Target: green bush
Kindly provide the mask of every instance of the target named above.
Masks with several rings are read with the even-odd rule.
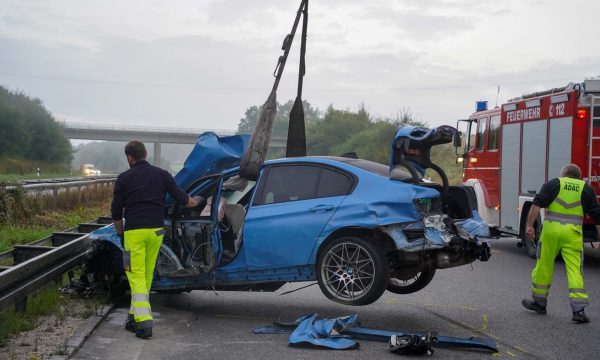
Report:
[[[26,160],[33,162],[34,168],[41,167],[55,166],[61,164],[67,166],[72,157],[72,148],[69,141],[62,132],[58,124],[39,99],[32,98],[20,92],[12,92],[0,85],[0,157],[5,158],[0,163],[5,169],[0,168],[0,173],[12,172],[17,173],[32,172],[27,168],[30,164]],[[4,161],[7,159],[16,159],[9,161]]]

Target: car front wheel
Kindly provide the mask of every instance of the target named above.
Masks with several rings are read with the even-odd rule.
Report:
[[[382,248],[378,244],[360,238],[350,237],[343,237],[334,240],[327,244],[320,253],[317,263],[317,279],[322,292],[331,300],[348,305],[366,305],[374,302],[382,295],[386,288],[389,280],[389,263]]]

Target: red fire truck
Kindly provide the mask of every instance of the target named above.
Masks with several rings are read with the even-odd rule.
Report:
[[[576,84],[571,83],[564,87],[524,95],[492,109],[487,109],[486,102],[478,102],[477,111],[467,119],[458,121],[457,126],[463,135],[464,141],[457,141],[457,153],[464,166],[463,181],[466,185],[472,186],[477,196],[478,210],[483,219],[500,232],[521,238],[519,245],[524,247],[531,257],[535,257],[537,239],[527,240],[524,234],[525,221],[536,193],[545,181],[559,176],[562,166],[569,163],[577,164],[582,170],[582,175],[600,195],[600,79]],[[584,242],[598,241],[595,228],[587,218],[584,227]],[[539,237],[544,211],[534,226]]]

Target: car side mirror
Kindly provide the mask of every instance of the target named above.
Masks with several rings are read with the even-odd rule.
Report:
[[[457,131],[454,133],[453,142],[454,147],[458,148],[462,146],[462,141],[461,132],[459,131]]]

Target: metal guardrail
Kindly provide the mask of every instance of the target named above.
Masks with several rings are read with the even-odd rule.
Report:
[[[115,175],[105,178],[83,179],[64,180],[58,179],[56,181],[34,182],[28,182],[18,185],[22,187],[27,190],[47,190],[65,188],[76,187],[80,187],[97,184],[105,184],[114,182],[116,179]],[[10,190],[18,187],[14,185],[10,185],[5,187],[5,189]]]
[[[41,197],[42,195],[51,197],[51,206],[55,208],[58,202],[59,194],[64,193],[68,194],[71,188],[75,188],[78,190],[86,189],[90,187],[109,186],[115,182],[116,176],[112,175],[105,177],[98,177],[91,179],[70,179],[67,181],[53,181],[25,183],[26,184],[4,186],[0,191],[10,191],[16,189],[17,187],[21,187],[32,196],[36,196]]]
[[[8,305],[22,301],[30,294],[42,287],[49,282],[58,278],[66,272],[86,261],[92,251],[91,241],[88,233],[112,223],[112,219],[108,217],[101,217],[91,222],[81,224],[76,227],[60,232],[56,232],[49,236],[26,245],[16,245],[14,249],[0,254],[0,264],[7,264],[0,267],[0,309],[5,309]],[[7,263],[12,259],[12,263]]]
[[[48,178],[42,179],[38,178],[34,179],[18,180],[17,183],[24,186],[31,184],[44,184],[67,183],[75,181],[89,181],[94,180],[113,179],[118,176],[114,174],[103,174],[105,175],[83,176],[77,176],[61,178]]]

